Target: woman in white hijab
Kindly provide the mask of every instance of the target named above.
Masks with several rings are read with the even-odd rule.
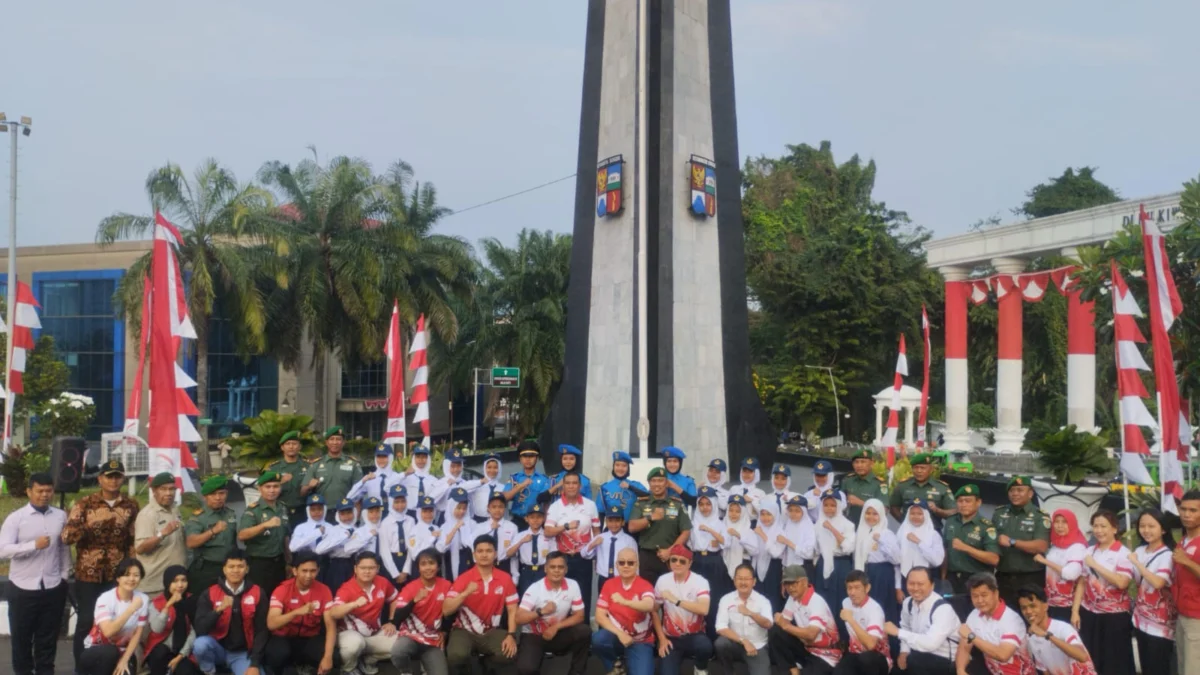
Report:
[[[758,514],[758,522],[744,545],[745,550],[750,554],[750,561],[755,569],[757,579],[755,590],[767,598],[771,603],[773,613],[782,611],[786,600],[782,586],[782,577],[784,545],[778,540],[783,528],[780,515],[774,502],[765,499],[760,506]]]
[[[914,499],[909,503],[905,520],[901,525],[897,533],[900,546],[900,571],[902,580],[906,578],[909,571],[914,567],[920,566],[936,568],[942,564],[945,554],[942,538],[935,530],[927,501],[922,499]]]
[[[845,583],[846,576],[853,570],[853,557],[855,550],[855,526],[842,514],[845,507],[844,495],[838,490],[826,490],[821,496],[820,514],[815,525],[817,545],[819,556],[817,567],[817,591],[833,607],[841,607],[842,601],[846,596]]]
[[[470,514],[477,523],[488,520],[487,506],[493,493],[498,491],[503,492],[503,478],[502,465],[498,455],[491,453],[486,456],[483,467],[484,476],[479,487],[470,492]]]
[[[855,539],[854,568],[866,572],[870,583],[870,596],[880,604],[888,621],[898,622],[900,601],[903,597],[897,584],[900,555],[900,545],[896,535],[888,529],[887,510],[880,499],[869,499],[864,503]]]
[[[717,503],[720,498],[719,493],[709,485],[704,485],[699,488],[695,514],[690,521],[692,525],[688,545],[693,552],[694,558],[691,570],[708,581],[711,597],[719,598],[734,590],[723,556],[723,546],[730,536],[717,510]],[[711,610],[706,618],[706,632],[713,641],[716,637],[715,619],[717,613]]]
[[[757,509],[766,494],[757,486],[762,479],[757,458],[750,457],[743,460],[740,470],[740,483],[730,488],[730,495],[737,494],[742,496],[750,510],[749,518],[753,521],[756,517]]]
[[[714,459],[708,464],[705,482],[698,487],[708,487],[715,493],[713,506],[718,517],[724,517],[727,507],[727,503],[730,492],[726,484],[728,479],[727,463],[722,459]]]
[[[723,581],[732,585],[732,580],[737,567],[747,560],[750,555],[745,549],[745,543],[755,536],[750,523],[750,509],[743,495],[734,494],[729,497],[727,514],[722,522],[722,534],[725,539],[722,556],[729,579]]]

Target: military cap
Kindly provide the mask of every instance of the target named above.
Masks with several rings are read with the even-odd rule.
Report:
[[[413,455],[420,455],[418,454],[429,455],[430,453],[430,449],[424,445],[418,444],[413,450]]]
[[[443,457],[453,463],[463,463],[463,455],[461,449],[454,447],[449,450]]]
[[[118,459],[113,458],[106,462],[101,470],[101,474],[104,475],[119,474],[124,475],[125,471],[125,468],[122,462]]]
[[[632,463],[633,460],[629,453],[624,451],[615,451],[612,455],[612,462],[622,461],[628,463]]]
[[[661,452],[661,454],[664,459],[669,458],[674,458],[682,460],[686,458],[685,453],[680,448],[673,446],[667,446]]]
[[[305,502],[307,506],[312,506],[317,505],[324,506],[326,502],[323,496],[315,493],[308,496]]]
[[[175,476],[169,472],[162,472],[155,475],[151,482],[151,489],[166,485],[175,485]]]
[[[747,503],[745,497],[742,495],[734,494],[729,497],[728,502],[731,505],[736,504],[744,507]]]
[[[930,504],[928,500],[918,497],[911,500],[905,505],[906,509],[911,507],[918,506],[928,511],[930,510]]]
[[[741,464],[742,469],[758,470],[759,464],[757,460],[752,457],[750,457],[743,460]]]
[[[919,453],[913,455],[910,459],[910,465],[931,464],[932,460],[931,456],[927,453]]]
[[[980,491],[977,485],[973,484],[967,484],[959,488],[954,494],[955,498],[966,496],[980,498]]]
[[[343,498],[343,499],[339,501],[334,510],[338,512],[351,511],[354,509],[354,503],[347,499]]]
[[[866,449],[862,449],[852,454],[851,459],[853,460],[864,459],[873,460],[873,456],[870,450]]]
[[[393,450],[391,446],[385,443],[381,443],[375,447],[375,456],[389,456],[393,455]]]
[[[622,507],[614,504],[608,507],[605,514],[605,518],[619,518],[623,520],[625,516],[624,511]]]
[[[790,507],[791,506],[807,507],[807,500],[804,496],[796,494],[792,496],[786,501],[786,505]]]
[[[502,491],[497,491],[491,494],[489,498],[488,503],[489,504],[495,501],[499,501],[503,503],[507,503],[507,500],[504,495]]]
[[[1031,479],[1027,476],[1016,475],[1011,478],[1007,485],[1007,489],[1010,489],[1016,486],[1031,487]]]
[[[704,486],[699,487],[697,497],[713,498],[718,497],[718,494],[716,490],[710,486],[704,484]]]
[[[834,489],[826,489],[821,495],[822,500],[828,499],[843,500],[843,494],[840,490]]]
[[[383,505],[380,499],[377,497],[372,496],[362,500],[362,508],[364,509],[382,508]]]
[[[714,459],[708,464],[708,468],[716,469],[721,472],[727,472],[727,464],[725,460],[719,459]]]
[[[290,440],[300,441],[300,432],[295,430],[284,433],[281,437],[279,442],[280,446]]]
[[[535,439],[526,439],[517,445],[518,452],[520,456],[531,454],[540,455],[540,445]]]
[[[538,502],[529,508],[527,515],[536,514],[545,515],[546,509],[543,503]]]
[[[340,436],[344,437],[343,427],[339,425],[335,425],[327,428],[324,434],[325,438],[329,438],[333,436]]]
[[[396,484],[391,487],[388,492],[388,496],[393,499],[398,498],[407,498],[407,492],[406,487],[400,484]]]
[[[661,478],[665,478],[667,477],[665,469],[661,467],[654,467],[648,474],[647,479]]]
[[[203,481],[201,488],[201,493],[206,496],[214,493],[218,491],[227,489],[228,479],[223,476],[213,476]]]
[[[451,500],[457,503],[467,503],[469,496],[466,490],[461,487],[456,487],[449,491],[449,496]]]
[[[502,463],[502,461],[497,453],[488,453],[485,457],[484,464],[490,461],[496,461]]]
[[[280,482],[281,480],[279,474],[273,471],[266,471],[259,476],[255,483],[258,487],[270,482]]]
[[[778,474],[786,476],[790,478],[791,476],[791,472],[790,467],[782,464],[775,464],[772,471],[772,474]]]
[[[558,451],[560,455],[570,454],[578,457],[582,456],[582,451],[575,446],[567,444],[559,444]]]
[[[813,474],[819,476],[827,475],[833,471],[832,464],[826,460],[818,460],[813,467]]]
[[[418,499],[418,509],[431,509],[435,508],[435,500],[430,496],[426,496]]]

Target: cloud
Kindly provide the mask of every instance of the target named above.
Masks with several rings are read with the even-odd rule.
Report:
[[[837,0],[760,0],[753,2],[734,2],[735,21],[746,34],[759,38],[782,37],[829,37],[842,35],[860,23],[862,16],[860,8],[850,3]]]
[[[983,35],[977,44],[984,57],[1003,63],[1046,63],[1050,61],[1061,61],[1071,65],[1149,65],[1157,62],[1159,54],[1152,40],[1123,37],[1088,36],[1052,33],[1033,30],[1012,28],[993,30]]]

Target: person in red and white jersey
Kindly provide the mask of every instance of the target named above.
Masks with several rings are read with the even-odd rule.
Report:
[[[622,549],[617,554],[617,575],[606,581],[597,599],[596,620],[599,629],[591,635],[591,650],[601,661],[606,673],[612,674],[617,660],[623,657],[628,675],[652,675],[654,670],[654,638],[651,615],[655,604],[654,588],[639,573],[639,555],[635,549]]]
[[[582,554],[595,536],[599,534],[601,526],[600,516],[595,502],[581,493],[581,475],[571,470],[562,477],[562,496],[550,503],[545,520],[545,535],[556,538],[556,549],[567,555],[568,577],[578,581],[584,600],[586,614],[592,591],[592,562]]]
[[[371,551],[362,551],[355,556],[354,576],[338,589],[328,613],[341,624],[336,643],[342,662],[342,670],[349,675],[364,673],[371,675],[378,672],[377,662],[389,658],[396,635],[396,627],[391,621],[388,605],[399,595],[392,583],[379,573],[381,567],[380,558]]]
[[[782,612],[776,613],[768,635],[768,647],[772,663],[787,667],[793,675],[798,675],[801,671],[806,675],[826,675],[832,673],[842,657],[842,650],[838,647],[839,633],[831,609],[825,601],[810,584],[803,565],[792,565],[784,569],[783,576],[783,585],[789,595]]]
[[[266,625],[271,634],[266,643],[263,662],[270,671],[282,675],[296,675],[298,666],[311,666],[323,673],[331,670],[341,662],[336,657],[337,628],[333,618],[327,611],[333,601],[332,593],[326,585],[316,580],[319,568],[317,555],[308,549],[295,553],[292,559],[293,576],[279,584],[271,594]]]
[[[141,562],[134,558],[125,558],[118,563],[114,576],[117,586],[100,595],[95,604],[95,621],[84,641],[84,649],[75,670],[82,675],[132,675],[138,671],[137,651],[147,626],[150,601],[145,594],[137,590],[143,576],[144,568]]]
[[[1137,527],[1142,543],[1129,558],[1133,571],[1133,581],[1139,585],[1133,609],[1133,623],[1140,665],[1142,673],[1167,673],[1175,662],[1175,625],[1178,617],[1174,596],[1170,587],[1176,571],[1171,551],[1175,546],[1174,537],[1165,523],[1163,514],[1155,509],[1146,509],[1138,516]]]
[[[517,614],[518,596],[512,577],[496,566],[498,554],[497,541],[487,534],[481,534],[473,542],[474,566],[458,577],[451,587],[443,607],[443,616],[458,615],[448,638],[447,659],[450,672],[455,675],[471,670],[473,658],[486,656],[486,664],[493,668],[511,664],[517,653]],[[498,503],[493,499],[488,508]]]
[[[709,582],[702,576],[691,571],[693,552],[682,545],[674,545],[670,551],[668,561],[671,572],[660,577],[655,585],[656,606],[662,611],[653,613],[652,617],[658,641],[658,655],[661,660],[661,675],[678,675],[684,658],[692,658],[697,675],[705,675],[709,662],[713,655],[713,645],[706,633],[706,619],[712,604]]]
[[[1192,490],[1184,494],[1178,505],[1179,516],[1184,530],[1184,536],[1171,555],[1176,567],[1176,576],[1173,586],[1178,614],[1176,625],[1176,644],[1179,674],[1200,672],[1200,491]]]
[[[1133,675],[1132,643],[1131,600],[1128,590],[1133,578],[1133,567],[1129,560],[1131,552],[1117,540],[1117,518],[1113,512],[1101,509],[1093,515],[1091,523],[1095,545],[1089,548],[1084,560],[1085,572],[1077,582],[1071,622],[1077,629],[1099,672],[1105,675]]]
[[[884,608],[870,596],[871,586],[868,574],[861,570],[853,570],[847,576],[846,587],[847,597],[843,602],[840,614],[849,636],[848,649],[839,663],[836,673],[853,673],[857,675],[887,675],[892,666],[890,647],[884,629],[886,621]]]
[[[441,628],[444,604],[451,587],[450,582],[439,576],[439,567],[442,557],[435,548],[426,548],[418,553],[415,558],[417,577],[402,588],[393,605],[393,620],[397,626],[397,636],[391,651],[391,660],[400,673],[411,673],[413,661],[419,661],[426,675],[447,675],[448,667],[443,648]]]
[[[991,573],[982,572],[972,575],[967,581],[967,587],[974,609],[959,628],[959,640],[956,658],[956,665],[959,672],[965,672],[971,662],[973,649],[983,653],[988,670],[994,675],[1035,675],[1032,661],[1025,646],[1026,626],[1020,615],[1001,600],[997,580]]]
[[[1084,572],[1083,560],[1087,553],[1088,540],[1079,528],[1075,514],[1068,509],[1057,509],[1053,514],[1050,535],[1050,548],[1045,555],[1040,554],[1034,555],[1034,561],[1046,567],[1045,590],[1052,618],[1064,621],[1070,621],[1076,581]]]
[[[518,675],[535,675],[541,670],[544,654],[549,653],[557,656],[569,655],[571,659],[568,675],[585,675],[591,631],[590,626],[586,625],[586,612],[579,585],[574,579],[567,578],[567,556],[561,552],[551,551],[545,556],[545,576],[527,588],[517,609],[517,623],[521,626],[522,634],[516,658]]]
[[[1097,675],[1096,669],[1076,630],[1067,622],[1051,618],[1044,590],[1034,585],[1020,587],[1018,594],[1021,612],[1028,624],[1028,638],[1026,643],[1034,669],[1047,675]]]

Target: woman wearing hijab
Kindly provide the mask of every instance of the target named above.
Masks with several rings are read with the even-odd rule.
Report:
[[[1048,614],[1051,618],[1066,622],[1070,621],[1076,581],[1084,571],[1083,562],[1086,553],[1088,542],[1078,525],[1076,515],[1068,509],[1059,509],[1053,512],[1050,538],[1051,546],[1046,555],[1037,554],[1033,560],[1046,566],[1045,592],[1047,597]]]
[[[172,565],[165,570],[163,576],[164,592],[152,601],[149,611],[148,625],[150,632],[145,648],[145,663],[151,675],[200,675],[201,671],[191,659],[191,651],[196,636],[189,620],[191,597],[188,593],[187,569],[180,565]]]
[[[850,571],[854,569],[853,558],[855,551],[855,526],[843,514],[845,506],[845,498],[839,490],[826,490],[821,496],[821,511],[815,526],[818,552],[817,572],[823,588],[823,598],[832,607],[841,607],[846,596],[845,581]]]
[[[888,621],[898,624],[900,614],[899,610],[902,594],[897,586],[898,571],[900,562],[900,545],[896,535],[887,527],[886,508],[880,499],[868,499],[863,506],[855,538],[854,567],[867,574],[870,585],[870,597],[880,604]]]
[[[752,456],[742,461],[740,469],[740,482],[730,489],[730,495],[741,495],[750,509],[749,517],[752,522],[756,517],[757,509],[760,503],[765,497],[765,493],[757,487],[761,479],[760,466],[758,460]]]
[[[455,487],[448,491],[448,500],[452,506],[445,511],[440,536],[435,545],[436,550],[443,554],[443,568],[445,578],[450,581],[456,580],[458,576],[469,569],[470,556],[466,552],[463,541],[474,529],[475,523],[468,513],[468,491],[462,487]]]
[[[714,506],[717,516],[723,518],[727,509],[727,501],[729,496],[727,463],[721,459],[714,459],[709,464],[706,471],[706,479],[701,487],[708,487],[715,492]]]
[[[906,587],[906,578],[911,568],[920,566],[934,569],[940,567],[945,557],[944,545],[941,537],[934,527],[928,503],[925,499],[913,499],[908,505],[906,518],[898,530],[896,536],[900,543],[900,568],[902,587]]]
[[[692,550],[694,558],[691,571],[709,581],[711,597],[722,597],[733,589],[722,556],[722,547],[728,536],[727,532],[717,511],[718,493],[712,488],[706,485],[699,488],[695,514],[692,518],[692,527],[689,537],[688,547]],[[711,641],[715,639],[715,611],[710,611],[706,618],[706,631]]]
[[[814,563],[817,553],[816,534],[814,526],[808,515],[808,507],[806,499],[800,495],[793,495],[786,504],[786,514],[780,518],[782,529],[774,539],[783,545],[783,566],[802,565],[809,579],[813,581],[818,580]]]
[[[732,584],[733,574],[738,566],[748,561],[750,554],[745,548],[745,544],[750,538],[755,536],[750,524],[750,509],[744,497],[739,494],[732,494],[729,499],[727,513],[722,522],[722,535],[725,540],[723,546],[722,558],[726,572],[722,579],[723,583]]]
[[[773,612],[782,612],[786,601],[782,585],[782,577],[784,545],[778,540],[782,529],[781,517],[774,503],[765,499],[760,506],[758,520],[750,535],[743,543],[745,551],[750,554],[750,564],[754,567],[756,574],[755,590],[770,601]]]
[[[627,452],[619,451],[613,453],[612,459],[611,479],[600,486],[596,507],[600,513],[607,513],[614,504],[623,509],[625,522],[629,522],[634,503],[638,497],[650,494],[643,484],[629,479],[630,468],[633,460]]]
[[[488,520],[488,506],[492,495],[498,492],[503,492],[503,480],[502,465],[498,455],[491,453],[485,457],[483,468],[484,477],[477,489],[470,490],[470,514],[477,524]]]

